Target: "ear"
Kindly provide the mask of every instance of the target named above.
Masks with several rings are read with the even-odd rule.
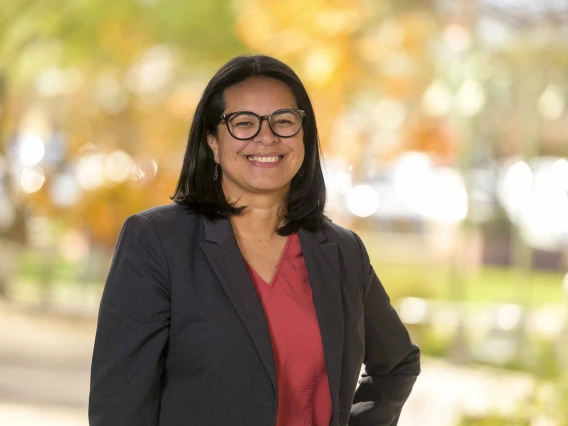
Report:
[[[207,134],[207,142],[209,146],[213,152],[215,162],[219,164],[219,155],[218,150],[219,150],[217,138],[211,134]]]

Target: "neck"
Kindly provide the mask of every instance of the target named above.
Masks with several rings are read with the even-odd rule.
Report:
[[[281,199],[275,200],[276,199],[256,198],[248,201],[242,200],[241,204],[247,206],[239,216],[231,216],[231,221],[234,231],[237,236],[255,236],[256,238],[266,240],[276,236],[276,229],[283,225],[285,211]]]
[[[267,240],[273,237],[277,236],[276,229],[284,224],[284,217],[286,213],[285,202],[286,197],[289,187],[277,191],[262,193],[253,193],[241,191],[223,181],[223,190],[228,201],[234,203],[238,206],[247,206],[239,216],[231,216],[231,222],[236,236],[253,236],[258,239],[262,239]]]

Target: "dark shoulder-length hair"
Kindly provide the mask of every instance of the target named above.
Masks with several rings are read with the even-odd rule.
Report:
[[[315,116],[311,102],[304,86],[294,71],[284,63],[272,57],[261,55],[235,57],[220,68],[207,85],[195,111],[181,171],[175,192],[171,198],[175,202],[197,211],[212,219],[240,214],[246,206],[235,207],[226,200],[221,185],[222,171],[219,167],[219,179],[213,180],[215,164],[213,153],[207,142],[207,134],[217,136],[218,126],[226,107],[224,96],[226,89],[251,77],[264,77],[276,79],[286,84],[294,95],[298,108],[305,111],[303,143],[304,141],[305,157],[299,172],[294,177],[286,200],[287,212],[284,225],[276,231],[281,235],[288,235],[301,227],[311,230],[319,229],[326,220],[324,213],[326,198],[326,191],[320,159],[320,149]]]

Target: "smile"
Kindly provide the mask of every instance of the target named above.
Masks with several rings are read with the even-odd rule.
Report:
[[[253,162],[268,163],[275,163],[282,159],[284,155],[279,155],[277,156],[272,156],[268,157],[262,156],[247,156],[248,160]]]

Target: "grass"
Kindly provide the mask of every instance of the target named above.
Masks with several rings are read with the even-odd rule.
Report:
[[[494,267],[486,267],[470,274],[464,274],[462,278],[456,278],[448,265],[438,264],[428,264],[384,263],[371,260],[376,272],[392,299],[396,300],[403,297],[419,297],[442,300],[462,300],[472,302],[519,303],[526,300],[533,306],[562,303],[565,297],[562,287],[563,274],[556,272],[533,271],[530,276],[520,274],[513,269]]]
[[[383,261],[380,249],[368,244],[369,254],[375,270],[393,301],[409,296],[441,300],[460,300],[474,302],[521,303],[526,300],[534,306],[562,303],[566,297],[562,290],[563,274],[559,272],[533,271],[529,276],[508,268],[486,267],[474,272],[462,273],[461,277],[453,273],[449,265],[440,263],[429,263]],[[67,262],[54,254],[51,259],[38,252],[28,251],[22,253],[17,270],[18,274],[15,279],[19,286],[25,286],[27,291],[34,291],[34,287],[40,287],[42,282],[51,282],[53,286],[59,288],[72,287],[87,283],[95,286],[103,284],[108,266],[104,260],[90,260],[87,264],[79,265]]]

